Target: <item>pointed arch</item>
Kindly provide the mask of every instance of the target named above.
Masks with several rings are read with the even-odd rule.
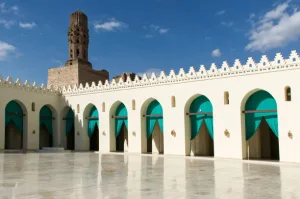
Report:
[[[115,101],[111,106],[109,110],[109,114],[111,115],[110,126],[110,151],[113,152],[117,151],[120,152],[124,152],[128,151],[129,144],[128,127],[128,110],[124,103],[120,101]]]
[[[115,117],[116,115],[115,128],[115,136],[117,137],[119,134],[121,130],[123,124],[123,122],[128,130],[128,115],[127,110],[124,104],[122,103],[120,103],[116,110]]]
[[[247,100],[245,105],[245,109],[246,131],[246,140],[248,140],[253,136],[261,122],[262,118],[265,118],[266,121],[272,130],[274,134],[278,137],[278,128],[277,109],[277,105],[276,101],[272,95],[266,91],[262,90],[261,90],[252,94]],[[260,111],[258,112],[249,112],[251,111]]]
[[[141,108],[141,115],[142,113],[141,124],[142,130],[141,135],[141,139],[142,153],[148,152],[155,153],[163,153],[164,151],[164,137],[163,133],[164,131],[163,110],[161,103],[157,100],[153,98],[148,98],[143,104]]]
[[[27,146],[27,115],[27,110],[24,104],[21,102],[17,100],[10,100],[5,107],[5,149],[19,149],[26,148]]]
[[[158,122],[158,124],[163,134],[163,110],[161,105],[157,100],[153,100],[148,106],[146,113],[147,131],[147,137],[148,139],[151,135],[154,129],[156,122]]]
[[[52,147],[53,145],[53,137],[54,139],[53,130],[53,121],[55,118],[53,117],[53,113],[49,106],[48,105],[44,105],[40,110],[39,115],[39,146],[40,148],[47,147]]]
[[[214,156],[214,134],[213,111],[213,106],[210,100],[204,95],[199,94],[195,94],[187,100],[184,108],[185,120],[185,143],[186,155],[197,155]],[[198,146],[205,146],[201,147]]]
[[[279,133],[278,128],[278,124],[277,103],[275,99],[272,94],[265,90],[261,89],[255,89],[246,94],[241,103],[242,117],[241,116],[243,134],[242,135],[242,152],[243,158],[247,158],[264,159],[270,159],[279,160],[279,141],[278,137]]]

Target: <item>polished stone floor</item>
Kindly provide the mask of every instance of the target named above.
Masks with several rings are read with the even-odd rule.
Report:
[[[171,199],[184,198],[193,198],[210,199],[214,198],[227,199],[257,199],[261,198],[272,199],[295,199],[300,198],[300,166],[278,163],[268,164],[252,163],[235,160],[228,160],[192,158],[173,156],[126,155],[120,154],[75,153],[30,153],[26,154],[0,154],[0,199],[7,199],[25,198],[30,199],[96,199],[141,198],[145,199],[150,198],[156,199],[165,198]]]

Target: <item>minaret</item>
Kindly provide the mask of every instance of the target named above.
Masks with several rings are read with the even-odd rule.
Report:
[[[70,23],[68,29],[68,54],[69,58],[65,66],[60,67],[56,68],[48,68],[48,86],[61,87],[71,85],[79,85],[83,83],[84,87],[87,82],[90,86],[93,82],[97,84],[101,81],[103,85],[105,81],[109,79],[109,72],[106,70],[94,70],[91,64],[88,59],[89,34],[88,23],[88,19],[86,15],[81,11],[77,11],[72,13],[70,17]]]
[[[91,64],[88,60],[88,52],[89,38],[88,19],[86,15],[81,11],[77,11],[73,13],[72,13],[70,17],[70,22],[68,30],[68,37],[69,55],[69,59],[66,63],[66,67],[71,66],[75,64],[81,65],[92,68]]]

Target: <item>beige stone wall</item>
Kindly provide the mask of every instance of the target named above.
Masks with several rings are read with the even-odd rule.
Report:
[[[89,83],[90,86],[92,82],[95,82],[97,86],[99,84],[97,83],[101,80],[104,85],[105,80],[110,78],[108,72],[104,71],[98,71],[85,67],[83,67],[79,66],[79,84],[82,83],[84,85],[87,83],[85,82]]]
[[[93,83],[94,81],[97,85],[100,80],[104,83],[106,79],[110,78],[109,77],[108,72],[104,71],[97,71],[90,68],[85,67],[87,66],[83,66],[73,65],[75,66],[70,66],[57,68],[53,68],[48,70],[48,86],[53,85],[55,89],[55,87],[62,87],[64,86],[77,84],[78,86],[81,82],[84,86],[87,81],[91,86],[92,81]]]
[[[51,85],[55,88],[56,87],[61,87],[67,85],[73,85],[78,83],[78,71],[77,66],[70,66],[66,67],[54,68],[48,70],[48,86],[52,86]]]

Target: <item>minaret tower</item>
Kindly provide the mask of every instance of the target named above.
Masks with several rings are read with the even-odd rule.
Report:
[[[69,59],[66,63],[66,66],[71,66],[75,64],[76,64],[92,68],[91,64],[88,60],[88,53],[89,39],[88,18],[82,11],[77,11],[73,13],[72,13],[70,17],[70,22],[68,30],[68,33]]]
[[[94,70],[91,64],[88,59],[89,34],[88,23],[88,17],[81,11],[77,11],[72,13],[70,17],[70,23],[68,29],[68,60],[65,65],[57,68],[48,68],[48,86],[61,87],[71,85],[78,85],[82,84],[85,86],[87,82],[90,86],[93,82],[97,84],[101,81],[103,85],[105,81],[109,79],[109,72],[106,70]]]

